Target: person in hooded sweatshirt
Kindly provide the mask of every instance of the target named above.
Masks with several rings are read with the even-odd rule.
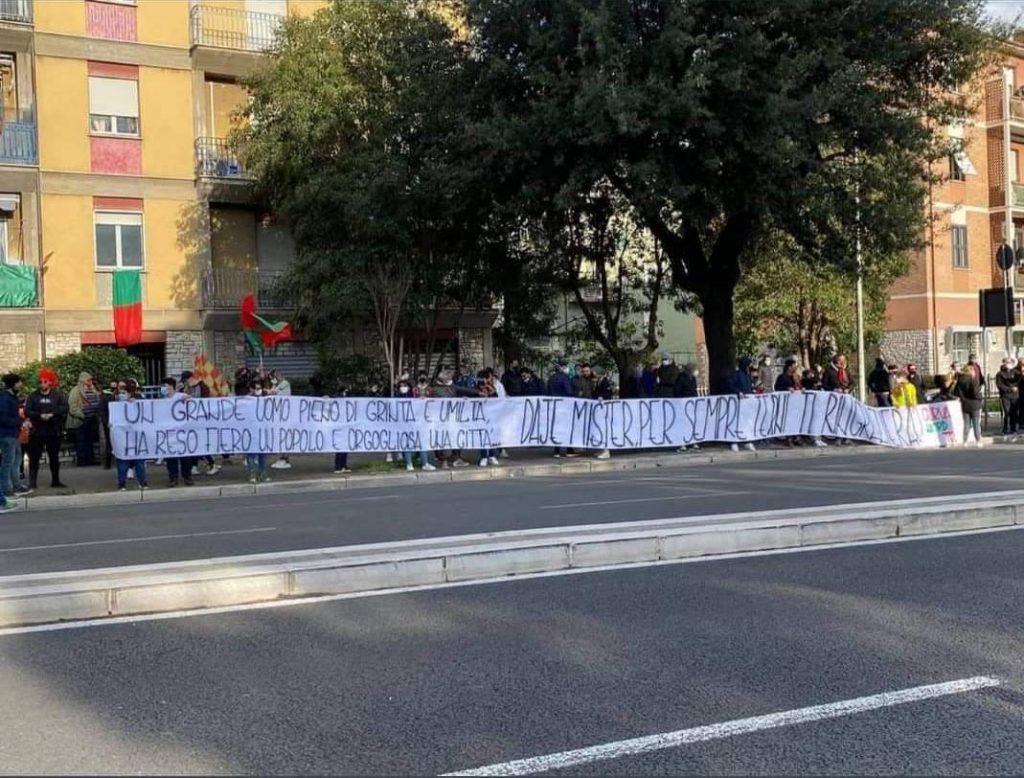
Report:
[[[729,384],[730,392],[737,394],[742,398],[753,394],[753,383],[750,368],[752,364],[752,360],[748,357],[744,356],[738,362],[737,368],[730,377]],[[756,447],[753,443],[748,441],[742,445],[747,451],[756,451]],[[731,450],[735,452],[739,450],[739,443],[732,443],[730,446]]]
[[[890,407],[892,404],[891,393],[891,376],[887,368],[884,358],[877,358],[874,369],[869,374],[867,378],[868,390],[874,395],[877,407]]]

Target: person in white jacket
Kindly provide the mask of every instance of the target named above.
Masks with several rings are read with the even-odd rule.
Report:
[[[290,383],[283,375],[279,374],[276,370],[272,370],[269,375],[270,394],[281,396],[291,396],[291,388]],[[278,458],[270,467],[274,469],[291,469],[290,457],[286,454],[280,454]]]

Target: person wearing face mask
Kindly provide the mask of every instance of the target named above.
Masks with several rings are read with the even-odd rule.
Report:
[[[245,461],[249,483],[253,484],[270,481],[267,475],[267,455],[263,453],[245,453]],[[235,394],[239,397],[252,396],[259,397],[263,395],[263,382],[257,379],[250,383],[238,382],[235,388]]]
[[[397,391],[399,399],[408,399],[427,396],[426,392],[419,394],[414,393],[413,388],[407,379],[402,378],[397,385]],[[430,462],[428,453],[424,447],[419,453],[422,469],[425,471],[432,471],[436,469]],[[413,459],[414,451],[403,451],[402,453],[405,463],[405,469],[408,471],[414,471]]]
[[[145,459],[126,460],[118,459],[117,463],[118,473],[118,491],[125,491],[128,487],[128,470],[133,471],[138,482],[138,488],[144,489],[151,485],[145,479]],[[136,381],[130,379],[124,383],[124,389],[120,384],[118,387],[117,402],[133,402],[142,398],[142,394]]]
[[[291,395],[291,387],[286,378],[273,369],[269,374],[269,378],[270,388],[268,393],[277,396],[287,397]],[[271,466],[272,469],[286,470],[291,469],[292,465],[290,461],[290,457],[286,454],[280,454],[277,459]]]
[[[195,464],[195,457],[174,457],[165,458],[164,462],[167,471],[169,488],[178,487],[180,477],[186,486],[194,485],[192,475]],[[161,385],[160,392],[162,398],[167,400],[186,401],[190,396],[177,390],[177,381],[172,377],[166,377]]]
[[[430,389],[431,396],[435,397],[444,398],[479,396],[479,392],[475,389],[470,389],[459,386],[455,383],[455,374],[450,368],[445,368],[439,374],[434,384]],[[442,469],[459,468],[469,467],[469,463],[464,460],[459,449],[445,449],[434,453]]]
[[[60,455],[61,438],[68,411],[68,402],[64,395],[57,389],[57,376],[50,368],[44,368],[38,374],[39,388],[31,394],[26,403],[25,413],[31,424],[28,447],[29,459],[29,487],[34,490],[38,488],[38,476],[42,454],[46,453],[51,474],[51,488],[68,488],[60,480]]]

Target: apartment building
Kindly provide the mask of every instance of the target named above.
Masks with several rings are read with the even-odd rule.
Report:
[[[143,360],[149,382],[191,366],[194,354],[202,352],[227,371],[254,359],[245,353],[238,310],[243,296],[254,293],[263,312],[287,317],[289,305],[276,286],[295,254],[287,227],[253,205],[251,181],[224,141],[247,95],[238,82],[259,63],[286,14],[309,15],[327,3],[323,0],[0,0],[0,87],[4,99],[0,130],[0,370],[93,345],[113,345],[111,270],[139,267],[143,280],[143,342],[128,349]],[[492,314],[448,334],[459,339],[464,359],[482,363],[488,350]],[[297,376],[314,370],[313,350],[300,340],[280,346],[266,361]],[[356,351],[375,349],[373,333],[353,332],[351,346]]]
[[[993,374],[1004,355],[1024,356],[1024,311],[1021,298],[1015,302],[1017,326],[1007,332],[1002,326],[982,331],[979,314],[979,290],[1012,285],[1016,296],[1024,299],[1024,267],[1013,268],[1005,275],[995,262],[996,251],[1004,240],[1024,256],[1024,39],[1006,43],[1001,64],[968,88],[978,107],[971,123],[945,129],[958,148],[936,170],[944,176],[941,184],[932,188],[925,204],[928,217],[924,249],[914,255],[910,272],[892,286],[887,307],[887,330],[880,349],[887,359],[901,363],[915,362],[929,373],[944,371],[952,361],[964,362],[971,352],[986,360]]]

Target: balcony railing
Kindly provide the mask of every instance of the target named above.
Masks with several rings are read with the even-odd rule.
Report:
[[[9,22],[28,25],[33,23],[32,6],[31,0],[0,0],[0,22]]]
[[[1024,208],[1024,184],[1013,183],[1011,191],[1012,195],[1011,203],[1013,207],[1020,208]]]
[[[195,143],[196,171],[197,177],[204,178],[236,179],[245,180],[251,177],[242,165],[240,160],[233,152],[225,139],[205,137],[197,139]]]
[[[205,291],[205,304],[208,309],[238,309],[243,299],[251,294],[256,296],[257,309],[287,309],[293,307],[291,300],[281,287],[281,282],[284,276],[283,271],[274,271],[250,269],[214,268],[208,278]]]
[[[205,5],[196,5],[190,10],[191,28],[191,45],[196,46],[206,46],[237,50],[259,52],[267,50],[275,43],[277,31],[284,17],[276,14],[246,11]]]
[[[37,165],[38,161],[36,126],[34,122],[7,122],[0,125],[0,164]]]

